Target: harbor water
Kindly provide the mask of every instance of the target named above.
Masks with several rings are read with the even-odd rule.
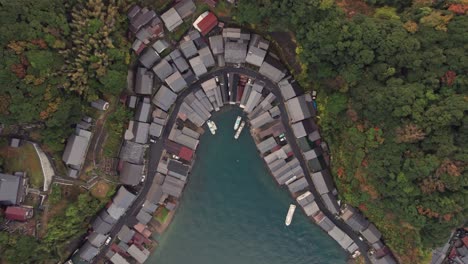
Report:
[[[197,159],[184,192],[179,208],[171,225],[162,236],[157,238],[159,242],[158,248],[146,262],[152,264],[283,264],[287,263],[292,264],[336,264],[345,263],[347,256],[340,246],[318,227],[311,222],[298,206],[290,227],[285,227],[285,218],[292,199],[285,188],[277,186],[258,154],[247,127],[242,132],[238,140],[234,139],[233,125],[241,110],[236,107],[225,107],[220,112],[215,114],[212,119],[217,125],[218,129],[216,135],[211,135],[205,125],[205,132],[201,139],[201,143],[197,151]]]

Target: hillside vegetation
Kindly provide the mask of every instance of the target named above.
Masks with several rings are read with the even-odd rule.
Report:
[[[241,1],[236,17],[240,23],[258,24],[271,31],[288,30],[295,33],[298,46],[296,51],[304,72],[296,76],[305,87],[319,90],[319,119],[324,136],[331,145],[332,169],[340,196],[345,202],[359,207],[381,230],[386,241],[399,257],[402,263],[420,263],[430,249],[446,241],[452,228],[462,225],[467,218],[468,156],[468,56],[468,19],[466,15],[466,4],[447,1],[434,6],[431,1],[403,1],[381,0],[365,2],[355,1],[342,1],[336,4],[331,0],[312,1],[302,0],[263,0],[259,1]]]

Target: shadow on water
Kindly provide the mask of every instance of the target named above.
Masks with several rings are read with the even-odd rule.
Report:
[[[280,264],[287,263],[296,264],[329,263],[338,264],[346,262],[346,253],[326,233],[309,221],[301,211],[297,209],[291,225],[286,228],[284,221],[289,205],[293,201],[286,190],[278,187],[270,175],[258,154],[253,141],[246,127],[237,141],[233,138],[234,134],[233,126],[237,115],[242,114],[240,109],[227,107],[213,117],[218,127],[217,134],[213,136],[208,131],[201,137],[201,144],[197,152],[197,159],[191,174],[178,211],[170,227],[159,239],[159,247],[146,263],[156,264],[212,264],[216,263],[229,264]]]

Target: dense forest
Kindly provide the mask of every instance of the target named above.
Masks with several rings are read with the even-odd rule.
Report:
[[[0,0],[0,123],[5,125],[6,134],[11,127],[18,126],[36,128],[30,132],[48,153],[59,155],[64,146],[65,141],[72,131],[72,126],[86,113],[91,113],[89,102],[101,97],[108,98],[119,94],[125,87],[130,54],[126,33],[127,27],[126,10],[130,1],[116,0],[24,0],[6,1]],[[66,260],[71,252],[77,248],[69,244],[84,234],[88,227],[89,220],[105,203],[106,199],[99,200],[88,193],[75,193],[72,197],[62,198],[60,189],[53,186],[48,203],[52,212],[47,213],[46,234],[39,234],[39,239],[15,233],[0,232],[0,262],[5,261],[9,263],[55,263]],[[60,201],[64,202],[54,207]]]
[[[0,1],[0,44],[2,48],[0,62],[0,123],[9,124],[33,124],[44,127],[40,132],[40,138],[51,151],[60,151],[63,147],[64,140],[71,132],[71,125],[79,119],[88,106],[87,102],[94,100],[101,96],[119,94],[125,86],[127,66],[130,60],[129,45],[125,37],[126,27],[126,17],[119,13],[125,13],[126,2],[113,0],[106,1],[96,0],[89,1],[81,0],[70,1],[54,0],[20,0],[16,1]]]
[[[322,0],[318,1],[296,0],[263,0],[259,1],[241,1],[236,17],[241,23],[257,24],[269,31],[288,30],[295,33],[298,47],[296,51],[303,71],[295,74],[304,87],[319,90],[319,119],[323,134],[330,145],[332,156],[332,169],[341,198],[347,203],[357,206],[378,226],[387,242],[403,263],[419,263],[429,256],[430,249],[445,242],[453,228],[460,226],[468,219],[468,114],[468,29],[467,4],[456,1],[393,0],[345,1]]]

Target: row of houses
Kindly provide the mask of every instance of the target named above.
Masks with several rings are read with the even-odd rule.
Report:
[[[106,244],[110,242],[111,237],[109,237],[109,233],[114,227],[119,219],[123,216],[133,203],[136,198],[136,195],[127,190],[125,187],[121,186],[112,200],[96,217],[91,224],[90,231],[85,242],[74,255],[82,261],[91,262],[99,253],[101,248]]]

